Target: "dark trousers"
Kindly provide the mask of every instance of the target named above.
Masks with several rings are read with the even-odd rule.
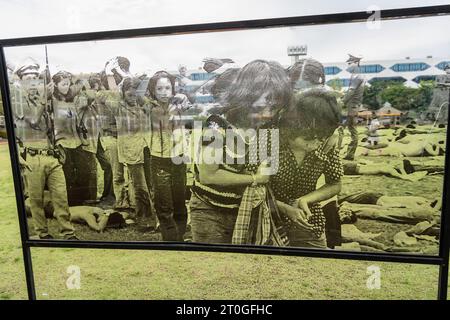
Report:
[[[338,205],[336,201],[332,201],[323,206],[323,210],[325,218],[326,223],[325,224],[325,231],[326,237],[327,247],[333,249],[337,246],[340,246],[342,244],[341,223],[339,215],[339,209]]]
[[[357,117],[355,116],[348,116],[347,121],[347,127],[350,133],[351,137],[351,141],[349,145],[348,146],[346,158],[353,161],[355,154],[358,144],[358,132],[356,127]]]
[[[144,163],[132,164],[126,164],[129,171],[132,185],[134,193],[136,217],[139,224],[148,226],[149,227],[155,227],[156,221],[152,211],[151,198],[151,186],[150,163],[150,157],[148,147],[143,150],[144,154]]]
[[[186,230],[187,218],[187,210],[185,204],[186,172],[186,164],[180,164],[178,165],[173,163],[171,158],[163,158],[152,156],[151,161],[152,184],[154,192],[155,208],[157,216],[159,220],[163,241],[183,241],[184,235]]]
[[[63,166],[64,175],[66,180],[67,188],[68,202],[69,206],[83,205],[85,200],[97,200],[97,167],[95,154],[84,150],[80,147],[75,148],[64,148],[65,156],[65,162]]]
[[[111,164],[101,143],[100,139],[98,139],[96,158],[100,165],[103,171],[104,179],[104,186],[102,196],[102,198],[105,198],[109,196],[114,197],[113,182],[113,177],[112,168]]]
[[[191,222],[192,238],[194,242],[203,243],[226,244],[231,244],[234,229],[238,213],[238,209],[226,209],[213,206],[203,201],[193,192],[189,203]]]
[[[356,125],[357,125],[357,118],[356,116],[348,115],[347,118],[346,127],[347,127],[349,131],[351,136],[351,140],[348,146],[347,151],[345,158],[345,159],[349,160],[353,160],[357,149],[358,143],[358,133]],[[342,125],[339,129],[339,140],[338,144],[340,150],[341,147],[344,134],[344,128]]]

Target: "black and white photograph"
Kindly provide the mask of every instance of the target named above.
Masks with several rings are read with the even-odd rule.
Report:
[[[308,27],[290,27],[98,41],[10,47],[5,49],[11,101],[23,183],[30,238],[113,241],[161,241],[315,248],[372,252],[415,253],[436,255],[438,251],[450,80],[450,42],[443,35],[449,17],[433,17],[433,38],[417,20],[384,22],[383,29],[371,31],[364,23]]]
[[[177,317],[268,316],[301,309],[290,300],[416,300],[448,300],[450,229],[449,204],[450,190],[448,140],[450,89],[450,4],[440,0],[361,0],[355,1],[245,0],[212,1],[208,0],[77,0],[0,0],[0,295],[0,300],[80,300],[147,300],[145,308]]]

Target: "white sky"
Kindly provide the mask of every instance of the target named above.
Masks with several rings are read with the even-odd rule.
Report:
[[[185,64],[189,69],[200,67],[203,57],[233,58],[240,66],[257,58],[276,60],[283,64],[288,64],[290,60],[286,53],[287,45],[308,44],[308,55],[324,62],[345,60],[348,52],[360,53],[368,60],[424,57],[430,55],[437,57],[450,57],[450,16],[424,19],[412,19],[382,22],[379,29],[369,29],[365,23],[241,31],[104,41],[95,43],[73,43],[48,46],[49,58],[52,70],[63,69],[74,72],[100,71],[108,59],[116,55],[122,55],[131,59],[131,72],[152,72],[163,69],[176,71],[178,64]],[[444,1],[422,0],[377,1],[373,0],[342,1],[258,0],[190,0],[186,1],[174,0],[130,0],[126,1],[86,0],[69,1],[0,0],[0,38],[8,38],[135,28],[253,19],[365,10],[374,5],[384,9],[428,5],[449,4]],[[42,46],[5,49],[7,60],[14,65],[30,55],[43,63],[44,50]]]

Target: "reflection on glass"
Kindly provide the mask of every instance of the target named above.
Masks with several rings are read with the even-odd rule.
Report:
[[[431,18],[421,29],[433,34],[425,49],[434,55],[423,58],[399,58],[416,38],[417,20],[388,22],[379,30],[368,29],[364,24],[226,32],[6,48],[10,69],[11,102],[25,190],[29,229],[33,238],[123,241],[165,241],[286,246],[379,252],[405,252],[437,254],[438,250],[450,77],[450,57],[445,56],[449,43],[441,40],[439,27],[449,18]],[[421,56],[424,49],[415,44],[412,55]],[[383,52],[386,41],[392,44],[389,52]],[[304,39],[305,43],[292,44],[292,39]]]

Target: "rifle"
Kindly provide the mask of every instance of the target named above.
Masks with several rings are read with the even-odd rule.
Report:
[[[44,89],[45,101],[46,107],[45,105],[44,115],[46,119],[47,123],[47,134],[50,140],[52,147],[56,147],[55,134],[54,129],[53,106],[52,99],[49,100],[47,85],[52,82],[49,68],[47,47],[45,44],[45,57],[46,65],[44,73]]]

